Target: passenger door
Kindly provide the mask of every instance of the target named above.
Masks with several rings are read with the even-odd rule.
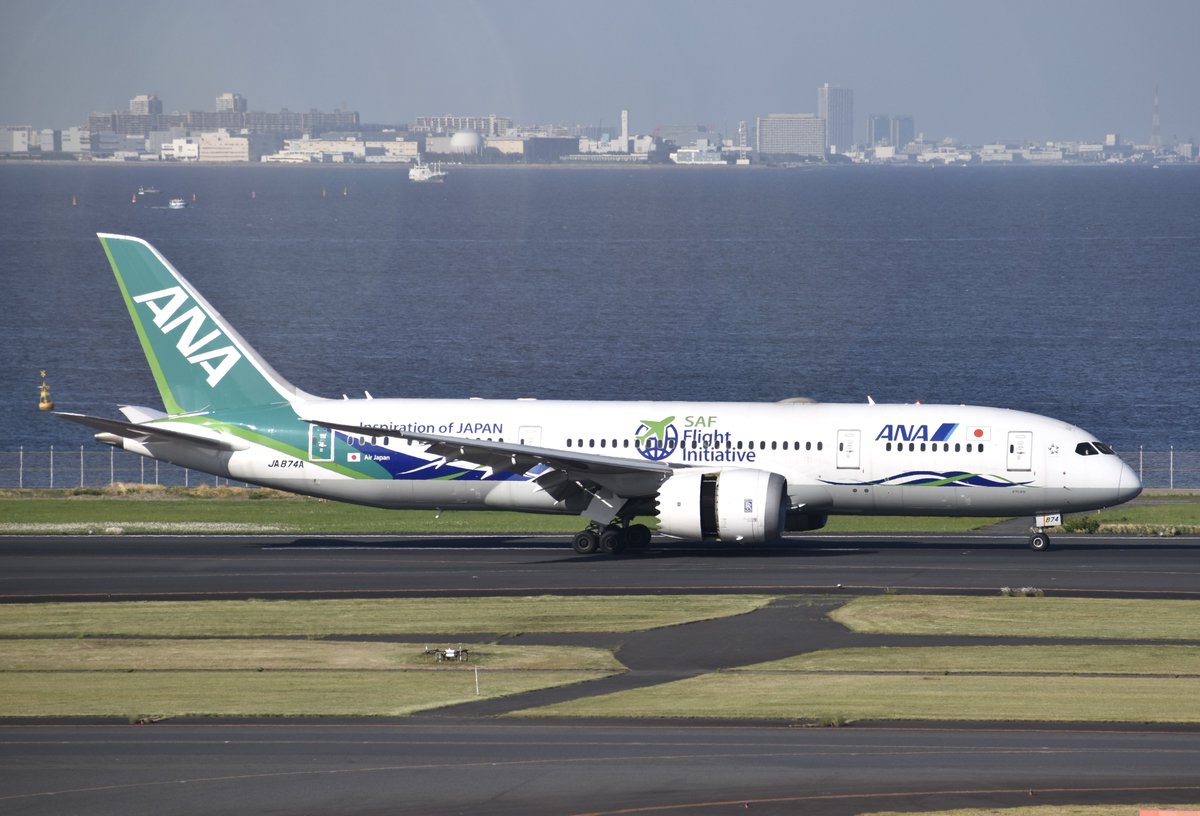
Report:
[[[860,442],[861,432],[857,430],[839,430],[837,437],[837,468],[842,469],[860,469]]]
[[[1010,431],[1008,435],[1008,445],[1007,466],[1009,471],[1030,471],[1032,467],[1032,432]]]

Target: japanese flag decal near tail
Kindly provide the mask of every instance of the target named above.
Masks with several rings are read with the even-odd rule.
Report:
[[[276,373],[153,246],[135,237],[99,233],[100,238],[149,363],[168,414],[260,407],[307,397]]]

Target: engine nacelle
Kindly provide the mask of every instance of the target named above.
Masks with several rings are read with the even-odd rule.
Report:
[[[713,472],[690,470],[676,472],[660,488],[658,494],[658,515],[661,533],[691,540],[712,540],[753,543],[776,540],[785,528],[785,521],[790,504],[786,479],[779,474],[762,470],[732,469]]]

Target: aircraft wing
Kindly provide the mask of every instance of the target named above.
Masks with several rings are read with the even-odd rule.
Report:
[[[636,460],[511,443],[401,432],[389,428],[333,423],[316,419],[303,419],[310,423],[355,436],[387,436],[407,439],[426,444],[430,454],[446,457],[448,461],[463,461],[490,468],[496,473],[509,472],[527,473],[542,464],[545,468],[535,479],[536,483],[557,501],[594,485],[626,498],[653,496],[661,485],[674,471],[675,467],[666,463]]]
[[[224,434],[218,434],[198,428],[196,434],[163,427],[157,425],[123,421],[69,412],[55,412],[56,415],[108,434],[134,440],[140,443],[158,441],[186,442],[220,450],[232,451],[245,449],[248,445],[243,441]]]

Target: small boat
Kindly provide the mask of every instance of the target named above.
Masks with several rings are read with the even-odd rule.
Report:
[[[172,198],[169,202],[169,209],[183,209],[187,206],[185,200],[182,198]]]
[[[141,196],[148,195],[157,194],[161,191],[157,188],[153,187],[140,186],[138,189],[138,195]]]
[[[417,163],[409,169],[409,180],[416,182],[434,182],[439,183],[443,182],[447,174],[442,168],[440,163],[435,163],[431,165],[421,163],[419,159]]]

